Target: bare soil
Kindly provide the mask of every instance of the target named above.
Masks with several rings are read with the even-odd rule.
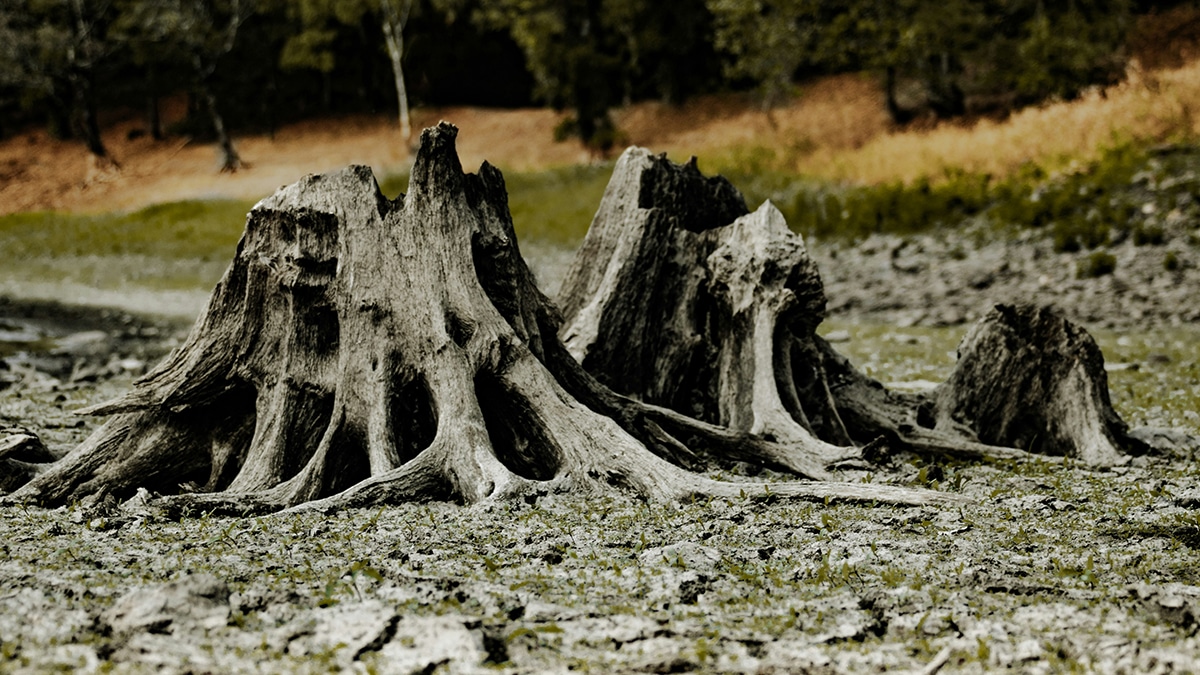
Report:
[[[220,172],[215,147],[179,137],[160,141],[134,133],[142,127],[141,120],[131,117],[118,120],[108,126],[105,139],[120,168],[98,168],[80,143],[51,139],[45,131],[33,130],[0,143],[0,167],[5,181],[0,189],[0,211],[7,213],[37,210],[85,211],[94,212],[130,210],[155,203],[192,199],[237,198],[257,199],[308,174],[339,168],[348,164],[368,164],[380,175],[404,171],[409,160],[409,147],[388,117],[355,116],[302,122],[281,129],[273,136],[237,137],[236,146],[250,167],[232,174]],[[492,111],[486,115],[476,110],[421,111],[420,124],[437,115],[468,119],[478,131],[465,140],[464,156],[482,161],[482,154],[532,166],[576,162],[578,151],[546,142],[544,148],[532,148],[522,139],[548,137],[556,119],[552,110]]]
[[[480,505],[414,504],[378,509],[234,519],[203,516],[170,521],[138,505],[99,500],[54,510],[0,508],[0,672],[387,672],[720,672],[724,673],[959,672],[1193,672],[1200,666],[1197,491],[1193,477],[1194,452],[1178,448],[1139,458],[1108,473],[1066,463],[998,464],[928,462],[902,453],[871,472],[851,472],[846,479],[931,487],[968,496],[973,503],[951,510],[787,502],[765,493],[682,505],[649,504],[623,497],[585,501],[549,496],[530,503]],[[47,336],[50,344],[7,359],[8,387],[0,386],[0,425],[28,426],[61,452],[103,423],[70,412],[124,392],[147,363],[177,344],[184,326],[126,315],[11,304],[0,307],[17,329]],[[910,378],[954,344],[950,329],[895,329],[880,333],[844,324],[843,347],[885,379]],[[1163,388],[1193,387],[1172,362],[1132,354],[1143,366],[1112,373],[1160,378]],[[746,467],[731,466],[714,475],[738,481]],[[1120,354],[1121,343],[1109,340],[1105,353]]]

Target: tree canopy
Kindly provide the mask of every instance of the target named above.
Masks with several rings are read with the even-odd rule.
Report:
[[[639,0],[244,0],[10,0],[0,7],[0,132],[31,123],[44,122],[59,136],[79,136],[98,157],[106,155],[95,122],[97,108],[145,106],[151,133],[160,137],[156,100],[163,95],[183,91],[192,96],[192,114],[179,131],[223,140],[226,125],[239,129],[269,129],[298,116],[348,111],[396,111],[403,126],[409,98],[416,105],[467,104],[501,106],[547,104],[567,112],[562,131],[604,149],[617,139],[608,111],[624,103],[653,98],[674,103],[694,94],[734,89],[758,91],[767,106],[785,98],[799,77],[852,70],[876,73],[893,116],[900,123],[916,115],[954,116],[969,112],[1005,111],[1050,97],[1071,98],[1089,86],[1113,82],[1125,71],[1125,40],[1135,16],[1172,3],[1125,0],[1074,0],[1069,3],[1022,0],[683,0],[667,4]]]

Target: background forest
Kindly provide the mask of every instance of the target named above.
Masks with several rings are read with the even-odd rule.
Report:
[[[145,109],[146,132],[158,138],[173,132],[220,142],[226,170],[240,163],[229,137],[230,130],[268,132],[297,119],[334,113],[394,111],[407,132],[411,104],[509,107],[545,104],[569,112],[557,134],[577,137],[601,151],[622,140],[609,112],[615,107],[651,98],[674,104],[699,94],[753,89],[767,108],[785,99],[800,78],[850,71],[873,71],[895,122],[984,114],[999,115],[1048,98],[1071,99],[1090,86],[1112,84],[1126,72],[1131,24],[1140,16],[1168,10],[1179,2],[1147,0],[898,0],[681,0],[665,3],[648,0],[349,0],[6,0],[0,7],[0,136],[34,123],[45,123],[59,138],[78,137],[99,158],[107,157],[96,110],[116,107]],[[189,115],[171,128],[163,128],[158,112],[160,98],[184,91],[188,96]]]

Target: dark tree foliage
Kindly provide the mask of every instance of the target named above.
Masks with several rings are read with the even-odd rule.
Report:
[[[42,0],[10,0],[0,6],[0,97],[7,90],[23,108],[40,108],[45,111],[52,133],[59,137],[80,137],[95,158],[111,164],[111,159],[101,137],[97,113],[97,91],[116,44],[108,39],[108,28],[115,14],[108,0],[70,0],[66,2],[49,2]],[[14,107],[10,98],[8,106],[0,104],[0,110]]]
[[[1077,0],[1066,4],[1038,0],[900,0],[884,3],[867,0],[767,0],[755,4],[736,0],[706,0],[716,20],[716,41],[727,56],[726,74],[758,82],[767,101],[777,100],[797,74],[869,69],[882,73],[888,107],[898,122],[927,110],[941,118],[960,115],[972,108],[1010,108],[1052,97],[1071,98],[1088,85],[1112,83],[1124,67],[1123,45],[1134,6],[1131,0]],[[900,91],[911,83],[920,89],[918,100],[903,101]]]
[[[524,55],[506,32],[488,29],[463,18],[448,22],[437,16],[414,17],[411,45],[408,61],[412,74],[411,93],[417,101],[430,105],[456,104],[501,107],[518,107],[532,104],[533,79],[526,69]]]
[[[1089,86],[1113,82],[1125,71],[1125,41],[1138,14],[1163,14],[1180,3],[1143,0],[895,0],[684,0],[668,3],[633,0],[298,0],[9,0],[0,5],[0,134],[36,120],[45,122],[60,136],[79,136],[96,156],[105,156],[96,119],[97,106],[145,109],[149,133],[157,138],[169,132],[156,117],[159,97],[188,90],[192,94],[194,114],[175,131],[220,140],[232,129],[262,131],[301,117],[331,113],[396,111],[400,100],[397,73],[402,71],[410,104],[513,106],[546,103],[569,113],[561,130],[602,151],[620,140],[609,111],[628,102],[651,99],[677,103],[694,94],[757,87],[768,104],[785,99],[798,77],[862,70],[878,73],[888,106],[896,120],[1010,109],[1050,98],[1071,98]],[[400,39],[387,42],[386,7],[406,8]]]
[[[587,143],[607,149],[615,139],[609,110],[621,101],[623,93],[620,55],[624,39],[610,17],[613,4],[595,0],[501,0],[480,7],[479,18],[486,25],[508,30],[525,55],[529,70],[533,74],[537,96],[554,107],[571,110],[573,117],[562,130],[578,136]]]

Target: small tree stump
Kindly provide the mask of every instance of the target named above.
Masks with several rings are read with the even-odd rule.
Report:
[[[1034,453],[1072,457],[1092,466],[1112,466],[1129,461],[1124,452],[1140,454],[1147,450],[1144,444],[1128,435],[1128,427],[1111,406],[1102,352],[1088,333],[1048,307],[998,305],[971,328],[959,345],[957,368],[936,393],[936,428],[969,429],[984,443],[1022,448]]]
[[[57,459],[36,434],[21,427],[0,427],[0,494],[11,492],[30,480]]]

